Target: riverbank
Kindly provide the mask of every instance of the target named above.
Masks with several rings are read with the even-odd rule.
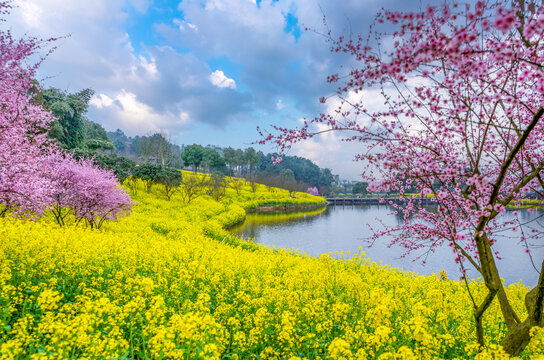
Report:
[[[246,209],[246,213],[262,213],[285,212],[290,212],[319,209],[326,207],[326,203],[315,203],[317,204],[299,205],[285,204],[281,204],[261,206],[257,208],[252,208]]]
[[[273,359],[430,358],[471,358],[477,354],[471,306],[463,282],[443,281],[437,276],[419,276],[373,263],[361,253],[346,261],[338,261],[327,255],[313,257],[272,249],[242,240],[226,231],[225,226],[245,217],[245,204],[262,201],[282,203],[282,196],[263,189],[253,192],[248,188],[238,193],[229,188],[224,199],[216,201],[204,194],[186,205],[177,194],[169,202],[154,192],[139,191],[133,198],[136,203],[132,215],[118,222],[106,223],[100,231],[74,226],[60,228],[48,220],[23,222],[9,218],[0,219],[0,322],[0,358],[108,358]],[[498,354],[495,344],[505,332],[498,306],[494,303],[483,321],[490,348],[486,355]],[[515,307],[522,306],[527,287],[512,284],[507,290]],[[527,358],[539,354],[544,335],[539,331],[523,356]],[[480,283],[470,282],[473,297],[482,298],[487,291]]]

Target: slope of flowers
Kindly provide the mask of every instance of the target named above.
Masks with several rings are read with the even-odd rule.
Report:
[[[345,261],[338,261],[325,254],[318,258],[269,249],[233,237],[223,228],[244,218],[245,212],[240,204],[256,201],[298,201],[260,187],[255,193],[244,188],[239,196],[230,190],[222,203],[203,195],[186,206],[175,195],[170,202],[141,190],[132,198],[136,202],[133,215],[116,223],[105,224],[101,231],[72,226],[59,228],[51,221],[25,222],[8,218],[0,220],[0,359],[62,359],[75,358],[100,359],[365,359],[405,359],[466,358],[477,354],[469,299],[463,284],[433,276],[417,276],[377,265],[361,255]],[[485,318],[485,328],[491,339],[489,352],[477,355],[481,358],[501,357],[493,342],[505,331],[496,306]],[[544,333],[538,332],[523,356],[528,358],[542,351]],[[520,309],[527,289],[519,284],[508,289]],[[481,298],[486,292],[481,284],[471,283],[475,296]],[[307,197],[306,202],[323,202],[318,198]]]

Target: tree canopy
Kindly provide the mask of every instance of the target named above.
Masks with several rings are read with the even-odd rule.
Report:
[[[183,160],[184,164],[192,166],[195,173],[200,165],[204,159],[205,154],[204,149],[201,145],[194,144],[185,147],[181,155]]]
[[[43,90],[42,94],[43,100],[43,106],[52,113],[55,118],[54,125],[55,131],[50,135],[57,139],[65,149],[73,149],[79,147],[84,139],[85,127],[85,119],[84,115],[87,111],[89,102],[94,92],[92,89],[85,89],[78,92],[70,94],[54,88]]]
[[[367,189],[368,183],[364,182],[358,182],[353,186],[352,191],[352,192],[354,195],[358,195],[367,194]]]

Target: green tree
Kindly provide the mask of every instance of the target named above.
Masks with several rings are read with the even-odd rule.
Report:
[[[117,150],[122,152],[126,150],[127,150],[127,143],[129,143],[129,138],[125,135],[123,131],[119,129],[118,129],[114,132],[108,132],[107,135],[109,139],[110,139]]]
[[[352,191],[352,193],[355,195],[364,195],[368,193],[367,190],[368,183],[366,182],[358,182],[353,186]]]
[[[193,166],[193,172],[196,174],[198,168],[202,162],[204,158],[204,148],[200,145],[195,144],[185,147],[181,155],[184,164]]]
[[[237,167],[238,176],[241,176],[242,166],[244,165],[245,161],[244,155],[244,151],[240,149],[235,149],[234,163]]]
[[[85,125],[84,120],[84,115],[87,111],[89,102],[94,92],[92,89],[85,89],[73,94],[68,94],[57,89],[52,88],[43,91],[42,94],[44,108],[48,109],[57,119],[53,125],[54,131],[48,134],[49,136],[57,139],[65,149],[73,149],[79,147],[84,138]]]
[[[252,176],[254,167],[258,164],[260,159],[260,155],[254,150],[256,149],[249,147],[251,148],[247,148],[244,152],[244,158],[245,162],[249,167],[249,171],[248,176],[251,180]]]
[[[327,188],[331,187],[335,180],[333,175],[330,169],[326,168],[325,169],[321,169],[320,177],[319,179],[318,186],[322,187],[323,186],[327,187]]]
[[[229,176],[232,176],[232,168],[234,164],[235,166],[236,152],[233,148],[229,147],[223,150],[224,158],[229,167]]]
[[[161,166],[156,164],[148,163],[144,163],[134,168],[133,176],[134,178],[141,179],[144,183],[145,188],[148,193],[150,192],[153,185],[157,182],[159,174],[161,170]]]
[[[94,162],[101,168],[109,170],[113,170],[120,183],[123,183],[128,177],[133,176],[134,171],[136,168],[136,164],[134,161],[124,157],[115,155],[116,154],[108,155],[102,154],[98,154],[94,156]]]
[[[172,155],[172,146],[168,140],[161,134],[157,133],[152,135],[144,137],[140,140],[139,147],[139,154],[143,156],[148,160],[153,157],[160,165],[165,166],[168,160]]]
[[[83,119],[84,126],[83,139],[79,146],[80,147],[85,150],[88,150],[92,152],[100,151],[115,150],[114,145],[108,137],[106,132],[101,125],[87,119]]]
[[[204,158],[203,162],[205,163],[208,168],[209,171],[214,170],[220,169],[225,167],[225,159],[215,150],[209,148],[205,148],[204,151]]]
[[[280,176],[283,181],[293,181],[295,180],[295,176],[293,171],[290,169],[282,169],[280,172]]]
[[[90,120],[86,119],[83,120],[84,126],[84,139],[95,139],[107,141],[110,141],[104,128],[99,124]]]
[[[98,150],[103,151],[111,150],[115,150],[115,148],[112,143],[112,142],[108,140],[94,139],[85,139],[82,144],[81,143],[83,149],[90,150],[88,151],[94,152]]]
[[[163,194],[165,195],[168,200],[170,200],[172,196],[179,188],[182,182],[182,175],[179,170],[165,167],[162,167],[157,175],[156,182],[162,185]]]

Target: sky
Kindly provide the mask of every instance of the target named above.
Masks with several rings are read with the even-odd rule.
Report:
[[[4,24],[17,34],[43,38],[58,37],[55,50],[40,67],[38,78],[44,87],[54,87],[71,93],[88,87],[94,90],[87,117],[110,131],[120,129],[130,136],[163,133],[175,144],[195,144],[240,148],[253,147],[266,153],[276,150],[273,145],[262,146],[253,143],[260,140],[257,126],[267,129],[271,124],[294,128],[305,118],[311,119],[334,108],[334,103],[320,104],[319,97],[331,95],[334,89],[325,81],[328,76],[351,66],[350,57],[330,53],[330,46],[319,32],[324,32],[323,14],[334,35],[350,36],[366,32],[376,12],[383,8],[399,8],[403,2],[396,0],[153,0],[14,0],[15,7]],[[295,145],[287,154],[306,157],[346,179],[359,180],[363,165],[353,161],[354,155],[362,151],[362,144],[339,142],[339,134],[330,133]],[[305,31],[307,27],[317,31]]]

